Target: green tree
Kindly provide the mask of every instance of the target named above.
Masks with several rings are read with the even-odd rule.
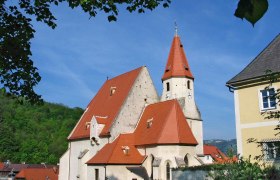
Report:
[[[264,180],[275,179],[279,179],[280,177],[280,172],[273,167],[268,167],[262,166],[257,162],[252,163],[249,159],[251,158],[247,159],[240,158],[237,162],[232,163],[220,164],[210,166],[211,171],[209,171],[209,176],[215,180],[225,180],[223,179],[232,180],[255,180],[260,179]]]
[[[95,17],[98,12],[103,12],[108,14],[108,21],[116,21],[119,11],[119,6],[125,6],[129,12],[134,12],[143,13],[147,10],[152,10],[161,5],[164,7],[169,7],[171,0],[97,0],[20,0],[14,1],[0,0],[0,89],[5,92],[14,95],[14,97],[22,97],[32,103],[41,103],[43,98],[34,91],[34,87],[38,84],[41,79],[37,68],[33,64],[31,57],[32,53],[30,48],[31,44],[31,40],[34,36],[35,30],[32,25],[32,18],[46,24],[53,29],[57,26],[55,21],[56,19],[50,9],[50,5],[58,5],[62,3],[68,3],[70,8],[75,8],[79,7],[91,17]],[[244,18],[253,24],[254,24],[262,17],[268,8],[268,4],[267,0],[239,0],[238,6],[235,13],[235,17]]]
[[[40,106],[33,106],[28,103],[24,103],[24,105],[17,103],[15,99],[10,98],[0,94],[0,161],[5,161],[9,159],[13,162],[40,163],[42,162],[54,164],[58,163],[59,157],[64,153],[67,148],[67,136],[68,136],[83,112],[82,108],[69,108],[62,105],[48,103],[46,102]]]

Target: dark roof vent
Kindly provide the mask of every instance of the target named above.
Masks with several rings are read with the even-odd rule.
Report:
[[[165,72],[168,72],[170,69],[171,68],[170,65],[166,68]]]

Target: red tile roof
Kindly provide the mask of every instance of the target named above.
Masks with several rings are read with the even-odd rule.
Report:
[[[209,145],[205,145],[203,146],[204,150],[204,154],[206,155],[210,155],[213,158],[215,162],[219,163],[223,163],[228,161],[229,159],[228,157],[215,146]]]
[[[46,177],[50,178],[47,180],[58,180],[58,175],[59,174],[55,173],[55,170],[51,168],[26,168],[28,169],[23,169],[17,174],[15,178],[17,179],[24,178],[26,180],[46,180]]]
[[[173,40],[172,44],[168,58],[164,73],[162,77],[162,80],[165,80],[172,77],[188,77],[193,79],[194,78],[191,72],[183,47],[183,45],[181,44],[179,36],[175,36]]]
[[[89,164],[129,164],[140,165],[145,160],[146,156],[142,156],[134,145],[134,135],[132,134],[121,134],[111,143],[107,144],[91,159],[86,163]],[[124,152],[126,148],[128,149],[127,154]]]
[[[2,162],[0,162],[0,169],[3,169],[4,167],[4,163]]]
[[[99,124],[104,124],[105,126],[99,136],[104,136],[109,135],[111,126],[115,119],[130,91],[134,82],[138,76],[143,67],[141,67],[136,69],[118,76],[106,81],[93,99],[92,99],[83,115],[72,132],[67,139],[72,140],[81,139],[90,137],[90,131],[88,127],[87,129],[86,123],[91,121],[92,117],[96,115],[96,119]],[[112,89],[116,89],[112,96],[110,93]]]
[[[105,145],[92,159],[87,162],[89,164],[136,164],[140,165],[144,161],[146,157],[141,155],[135,146],[159,145],[162,144],[172,144],[189,145],[194,146],[198,144],[187,122],[179,104],[177,100],[170,100],[168,101],[152,104],[146,107],[137,127],[134,133],[128,134],[122,134],[111,143]],[[125,147],[130,148],[127,155],[123,152]]]
[[[198,144],[187,122],[180,106],[177,100],[171,100],[157,103],[147,106],[144,112],[134,133],[135,135],[135,145],[148,145],[169,144],[177,144],[192,145],[194,146]],[[149,123],[151,123],[149,128]]]

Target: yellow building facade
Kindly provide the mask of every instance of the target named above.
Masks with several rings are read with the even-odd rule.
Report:
[[[275,112],[280,111],[280,105],[277,98],[277,90],[280,89],[280,83],[279,79],[272,83],[270,77],[267,72],[271,75],[279,77],[280,67],[280,35],[278,35],[262,52],[239,73],[237,75],[227,82],[227,86],[234,92],[235,114],[236,122],[237,150],[240,155],[248,159],[250,155],[252,159],[257,156],[262,155],[264,161],[270,164],[278,164],[280,160],[280,136],[275,134],[280,132],[275,129],[279,122],[279,118],[267,118],[270,112]],[[248,142],[252,138],[256,140],[257,143]]]

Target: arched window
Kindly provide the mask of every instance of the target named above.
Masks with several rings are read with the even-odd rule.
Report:
[[[188,154],[186,154],[184,158],[185,165],[186,167],[189,166]]]
[[[170,170],[170,166],[169,162],[167,162],[166,167],[166,179],[169,180],[170,180],[171,174],[170,172],[171,168]]]
[[[187,84],[187,88],[190,89],[190,81],[188,79]]]

